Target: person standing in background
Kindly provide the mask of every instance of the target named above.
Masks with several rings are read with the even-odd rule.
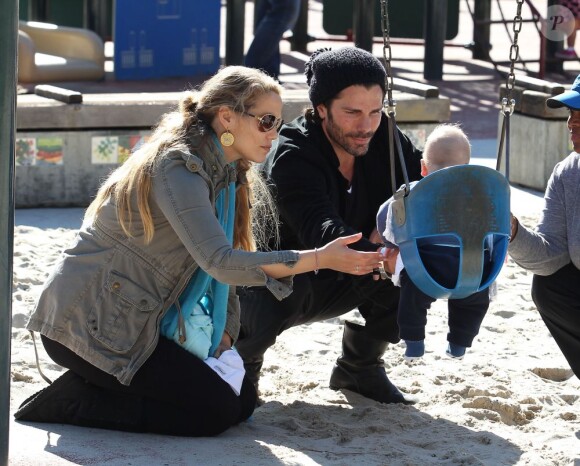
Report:
[[[256,0],[256,27],[254,37],[246,55],[245,62],[245,66],[262,70],[275,79],[279,78],[281,61],[279,44],[284,33],[288,30],[293,28],[298,18],[300,10],[300,0]]]

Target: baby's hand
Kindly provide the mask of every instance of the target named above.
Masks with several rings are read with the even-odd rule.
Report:
[[[395,269],[396,262],[399,252],[398,248],[391,248],[383,247],[378,250],[383,258],[381,262],[382,268],[379,265],[379,269],[373,273],[373,279],[376,280],[390,278]]]

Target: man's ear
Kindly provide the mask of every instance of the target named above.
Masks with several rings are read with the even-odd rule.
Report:
[[[317,112],[321,120],[323,120],[327,119],[328,111],[328,109],[326,105],[324,104],[318,104],[316,107]]]

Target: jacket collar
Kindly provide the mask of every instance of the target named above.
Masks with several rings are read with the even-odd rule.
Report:
[[[223,151],[218,139],[213,130],[208,129],[209,133],[204,139],[199,133],[190,134],[188,142],[190,149],[190,154],[183,154],[184,158],[188,164],[188,168],[193,171],[198,171],[202,168],[212,180],[214,184],[225,179],[226,185],[236,180],[236,175],[235,163],[228,163],[225,158]],[[203,167],[195,167],[189,165],[197,165],[195,158],[201,161]]]

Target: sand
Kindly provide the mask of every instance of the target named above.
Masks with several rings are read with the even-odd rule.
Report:
[[[290,465],[414,465],[437,464],[484,465],[580,465],[580,381],[573,374],[542,321],[530,296],[531,275],[508,260],[498,280],[498,292],[472,348],[461,362],[445,356],[447,324],[445,301],[435,302],[427,320],[426,356],[419,361],[405,362],[403,344],[391,345],[384,356],[388,374],[401,390],[417,395],[421,401],[413,406],[379,404],[351,392],[334,392],[327,387],[330,373],[339,352],[344,319],[362,322],[357,310],[339,318],[291,329],[267,352],[261,384],[263,403],[248,421],[215,438],[194,439],[144,434],[131,434],[61,425],[17,423],[10,419],[10,461],[12,465],[46,464],[137,465],[149,464]],[[12,413],[25,397],[46,386],[36,369],[32,341],[24,326],[50,268],[73,238],[82,216],[82,209],[17,210],[15,234],[11,387],[10,405]],[[539,215],[541,196],[516,189],[512,197],[512,208],[524,224],[534,225]],[[64,370],[50,361],[39,344],[39,353],[43,371],[53,379]]]

